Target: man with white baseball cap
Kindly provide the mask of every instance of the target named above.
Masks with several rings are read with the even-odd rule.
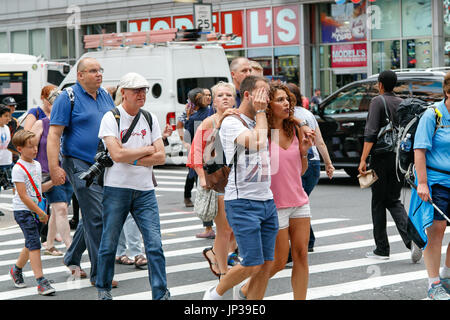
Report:
[[[161,239],[159,211],[152,178],[152,169],[154,165],[160,165],[165,163],[165,154],[160,129],[157,118],[151,113],[149,121],[141,109],[145,103],[149,85],[146,79],[137,73],[128,73],[121,78],[119,88],[123,97],[122,104],[117,107],[119,121],[112,112],[106,113],[101,122],[99,133],[99,137],[104,143],[114,164],[106,169],[104,178],[103,217],[103,232],[99,251],[96,287],[98,291],[98,298],[106,300],[111,299],[111,283],[114,273],[115,255],[121,231],[128,214],[131,213],[142,234],[148,263],[149,280],[152,290],[153,300],[168,299],[170,295],[167,285],[164,254]]]

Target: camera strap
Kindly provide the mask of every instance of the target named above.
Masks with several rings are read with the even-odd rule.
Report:
[[[140,118],[141,112],[141,110],[139,110],[138,114],[135,116],[130,126],[125,134],[122,138],[121,140],[122,144],[125,144],[127,142],[131,135]],[[118,109],[116,107],[112,112],[114,116],[117,120],[118,117],[120,120],[120,113]],[[118,124],[119,128],[118,129],[120,134],[120,125],[118,120]]]

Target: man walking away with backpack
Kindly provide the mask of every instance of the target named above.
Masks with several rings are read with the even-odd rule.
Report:
[[[122,227],[129,213],[132,215],[142,234],[148,262],[148,274],[154,300],[168,299],[170,295],[167,287],[165,258],[162,247],[159,211],[152,178],[153,165],[161,165],[165,163],[165,157],[164,146],[157,118],[153,115],[146,117],[142,108],[145,103],[149,85],[146,79],[137,73],[129,73],[122,77],[119,85],[124,101],[118,107],[120,119],[119,124],[113,112],[106,113],[102,120],[98,135],[104,142],[114,163],[111,167],[106,168],[104,180],[103,215],[103,230],[98,259],[98,274],[96,284],[99,299],[106,300],[113,299],[110,292],[114,271],[115,255]]]
[[[386,112],[395,127],[398,127],[398,119],[396,111],[402,99],[394,95],[393,90],[397,82],[397,77],[395,73],[389,69],[380,73],[378,80],[378,87],[380,95],[372,99],[369,108],[364,135],[364,146],[358,170],[362,174],[366,173],[367,166],[366,159],[371,154],[370,166],[376,173],[379,179],[372,185],[372,197],[371,206],[373,226],[373,233],[376,247],[374,251],[366,253],[366,257],[371,258],[385,260],[389,259],[390,249],[387,232],[387,220],[386,209],[389,210],[403,241],[405,245],[411,252],[411,258],[414,263],[418,262],[422,256],[422,252],[409,238],[407,234],[407,214],[403,205],[400,200],[400,195],[402,186],[402,182],[398,182],[395,170],[395,152],[391,151],[380,153],[374,153],[374,146],[377,141],[380,129],[387,124]]]

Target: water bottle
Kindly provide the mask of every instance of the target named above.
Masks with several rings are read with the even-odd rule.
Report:
[[[402,141],[401,144],[401,149],[402,151],[409,152],[411,149],[411,135],[409,132]]]

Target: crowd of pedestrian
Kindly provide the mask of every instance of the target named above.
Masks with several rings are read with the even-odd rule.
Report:
[[[108,91],[101,86],[103,70],[98,61],[92,58],[84,58],[77,64],[77,83],[61,92],[52,85],[42,89],[42,106],[29,110],[21,128],[17,122],[10,128],[12,109],[0,105],[0,171],[8,172],[12,167],[11,180],[16,188],[13,203],[14,216],[25,236],[25,245],[9,274],[17,288],[25,287],[22,270],[29,260],[38,286],[38,293],[44,295],[54,294],[55,290],[42,272],[40,230],[41,224],[48,224],[44,254],[59,256],[64,254],[54,246],[55,239],[61,238],[67,248],[62,261],[75,278],[88,278],[98,291],[98,299],[112,300],[111,290],[119,284],[114,279],[114,263],[133,265],[139,268],[147,267],[153,300],[170,299],[166,273],[166,264],[161,238],[159,210],[155,192],[153,166],[165,163],[164,142],[171,133],[171,128],[161,129],[157,118],[142,108],[146,102],[149,82],[137,73],[128,73],[122,77],[117,87]],[[258,63],[239,56],[229,64],[233,83],[219,82],[211,88],[193,88],[187,94],[188,99],[185,111],[178,120],[177,127],[181,139],[188,150],[188,173],[185,184],[184,204],[197,210],[191,198],[192,189],[197,182],[197,198],[201,192],[212,194],[213,212],[202,222],[205,230],[196,237],[214,239],[214,246],[203,249],[203,254],[219,283],[205,291],[203,299],[218,300],[232,288],[234,300],[262,299],[271,277],[284,268],[288,260],[293,262],[291,281],[294,299],[306,299],[309,277],[308,252],[313,251],[315,239],[311,224],[312,213],[309,196],[320,178],[320,155],[324,162],[327,176],[332,179],[334,169],[318,124],[296,84],[268,81]],[[448,162],[450,146],[449,121],[450,74],[444,81],[445,100],[438,104],[442,116],[442,129],[433,134],[432,114],[421,119],[415,145],[418,188],[412,199],[427,201],[431,194],[444,213],[449,214]],[[410,250],[413,263],[420,260],[423,251],[411,240],[406,230],[408,215],[399,199],[401,186],[394,178],[394,153],[371,157],[370,166],[376,170],[379,180],[372,187],[372,215],[376,248],[367,254],[368,258],[389,259],[389,245],[386,232],[386,208],[390,211],[406,246]],[[359,168],[361,174],[366,174],[368,158],[384,120],[381,115],[386,107],[393,115],[401,100],[391,93],[396,83],[395,73],[387,71],[380,74],[378,81],[380,95],[372,100],[366,126],[364,147]],[[430,281],[428,296],[433,299],[449,299],[450,250],[439,278],[440,252],[446,221],[435,213],[433,226],[429,230],[429,245],[423,252]],[[215,192],[207,182],[204,165],[212,151],[205,147],[215,136],[223,147],[224,158],[230,169],[224,193]],[[78,219],[74,236],[70,236],[68,208],[73,196],[78,200],[82,219]],[[91,265],[89,275],[80,267],[82,254],[87,248]],[[320,89],[310,101],[314,107],[321,103]],[[428,164],[440,167],[441,172],[428,171]]]

